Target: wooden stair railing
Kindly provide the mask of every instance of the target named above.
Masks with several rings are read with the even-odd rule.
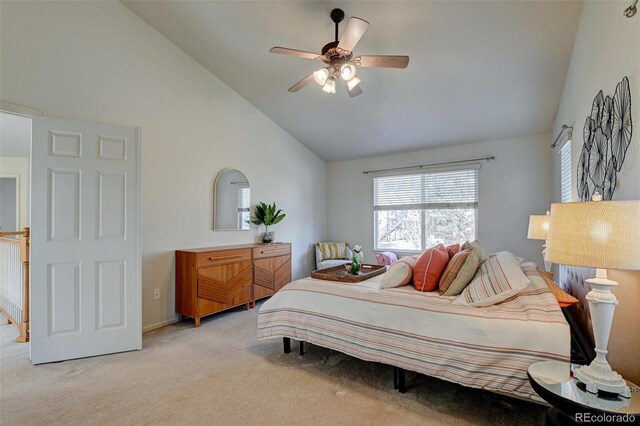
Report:
[[[29,304],[29,270],[30,230],[27,226],[23,231],[7,232],[0,232],[0,313],[6,317],[8,321],[18,327],[19,335],[16,339],[17,342],[29,342],[29,323],[30,319]]]

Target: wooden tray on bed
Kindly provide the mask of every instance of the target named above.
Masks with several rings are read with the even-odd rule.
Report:
[[[361,264],[361,268],[357,275],[354,275],[347,271],[345,265],[341,265],[325,269],[312,271],[311,278],[333,281],[353,283],[360,282],[381,274],[386,271],[386,266],[382,265],[365,264]]]

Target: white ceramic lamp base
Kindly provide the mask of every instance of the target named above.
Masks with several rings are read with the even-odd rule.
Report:
[[[606,359],[608,342],[615,308],[618,303],[615,295],[611,292],[611,288],[618,285],[615,281],[609,280],[605,269],[596,269],[596,278],[586,280],[591,286],[591,290],[586,297],[589,303],[590,312],[595,340],[595,348],[596,356],[589,366],[582,366],[574,371],[574,377],[585,385],[588,393],[595,393],[602,391],[617,394],[625,398],[631,398],[630,390],[622,376],[612,370]]]
[[[545,243],[542,247],[543,247],[542,253],[544,262],[545,269],[547,272],[551,272],[551,267],[552,263],[546,260],[546,240]]]

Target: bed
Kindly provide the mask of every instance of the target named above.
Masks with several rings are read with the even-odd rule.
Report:
[[[261,306],[258,317],[258,339],[289,338],[336,350],[363,360],[382,363],[446,380],[470,387],[483,389],[516,397],[541,401],[529,384],[526,373],[528,366],[536,362],[552,360],[569,362],[570,356],[570,329],[555,299],[532,263],[524,263],[522,269],[532,282],[525,289],[503,303],[481,308],[453,304],[455,297],[438,296],[438,292],[420,293],[410,285],[393,289],[380,290],[379,285],[382,275],[354,284],[303,278],[287,285]]]

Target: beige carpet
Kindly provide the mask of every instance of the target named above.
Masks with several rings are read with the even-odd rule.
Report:
[[[12,342],[16,335],[15,327],[0,325],[0,424],[5,425],[38,424],[122,424],[311,425],[403,425],[420,424],[541,425],[546,410],[543,406],[464,387],[421,375],[407,373],[408,392],[402,395],[392,389],[392,367],[366,362],[313,345],[307,345],[307,354],[300,358],[297,342],[292,342],[292,354],[283,354],[281,340],[256,342],[257,308],[250,311],[236,310],[206,318],[199,329],[193,328],[193,322],[176,324],[145,334],[142,351],[131,352],[37,366],[28,362],[28,345]]]

